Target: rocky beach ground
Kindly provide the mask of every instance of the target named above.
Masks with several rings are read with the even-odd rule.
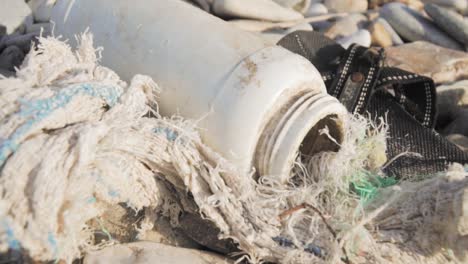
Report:
[[[255,0],[185,0],[192,4],[227,21],[234,26],[261,36],[268,42],[275,43],[287,34],[296,30],[317,31],[334,40],[346,48],[355,43],[363,46],[384,48],[386,52],[386,64],[432,78],[436,84],[438,113],[435,130],[464,151],[468,153],[468,0],[462,0]],[[196,242],[182,230],[171,229],[167,219],[163,219],[159,225],[161,229],[147,235],[146,240],[180,246],[177,247],[141,242],[115,246],[85,257],[83,263],[101,263],[103,258],[110,259],[107,263],[153,263],[157,259],[157,263],[232,263],[233,261],[217,253],[201,251],[207,249]],[[39,35],[49,35],[52,31],[53,25],[50,20],[50,10],[55,1],[51,0],[3,0],[0,12],[0,74],[6,77],[15,76],[15,69],[20,66]],[[130,228],[125,227],[128,223],[138,220],[138,215],[130,216],[120,207],[112,211],[105,221],[93,224],[111,233],[122,242],[131,242],[137,232],[134,227]],[[15,251],[0,257],[0,263],[17,263],[33,261]],[[164,241],[166,236],[175,238],[174,241]],[[193,226],[193,230],[203,224]],[[188,225],[196,220],[191,221],[187,220]],[[202,227],[199,233],[206,231]]]

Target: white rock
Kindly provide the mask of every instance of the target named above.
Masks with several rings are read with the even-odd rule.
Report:
[[[135,243],[116,245],[94,252],[88,253],[84,258],[83,264],[105,264],[109,263],[130,264],[151,264],[155,263],[160,264],[192,264],[233,263],[231,260],[213,253],[197,250],[174,247],[162,244],[150,242],[135,242]]]
[[[270,0],[217,0],[213,3],[212,10],[216,15],[230,17],[244,18],[264,20],[271,21],[285,21],[298,20],[303,18],[302,14],[293,10],[283,7],[276,3]]]
[[[276,45],[285,35],[280,33],[273,33],[267,32],[263,32],[261,33],[257,33],[264,41],[267,45],[272,46]]]
[[[290,28],[285,31],[285,34],[288,34],[298,30],[309,31],[313,31],[313,28],[311,24],[309,23],[300,23],[302,24],[298,24]]]
[[[49,22],[50,20],[52,9],[54,5],[57,0],[32,0],[28,3],[31,9],[36,23],[40,23]]]
[[[15,31],[15,29],[21,26],[24,20],[27,16],[31,14],[31,10],[25,2],[24,0],[1,0],[0,15],[0,24],[7,28],[6,32],[9,34]]]
[[[270,28],[274,28],[276,24],[276,23],[272,22],[255,20],[249,19],[233,19],[226,22],[234,26],[243,30],[254,32],[260,32],[266,30]]]
[[[368,1],[366,0],[324,0],[324,3],[330,12],[347,12],[351,13],[356,12],[363,12],[367,10],[368,6]]]
[[[317,3],[310,5],[309,9],[306,11],[305,16],[306,17],[310,17],[327,14],[328,12],[328,10],[326,6],[320,3]]]
[[[369,31],[364,29],[361,29],[351,35],[335,40],[344,47],[347,49],[351,44],[355,43],[361,45],[361,46],[370,47],[371,43],[371,35]]]
[[[272,0],[275,2],[281,5],[282,6],[293,9],[299,12],[304,13],[309,7],[311,3],[311,0]]]

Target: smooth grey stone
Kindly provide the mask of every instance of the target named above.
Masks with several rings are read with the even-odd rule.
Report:
[[[463,46],[435,26],[431,21],[415,11],[400,3],[390,3],[383,6],[383,7],[380,11],[381,16],[388,21],[393,28],[405,39],[411,41],[425,40],[444,47],[457,50],[464,50]]]
[[[468,8],[468,1],[466,0],[423,0],[422,2],[426,3],[430,3],[440,5],[446,7],[455,9],[461,12],[463,12],[467,10]]]
[[[25,56],[24,52],[19,48],[16,46],[8,46],[8,47],[4,49],[0,55],[0,68],[10,71],[14,71],[15,67],[19,67],[23,61]]]
[[[371,43],[371,35],[369,31],[364,29],[361,29],[351,35],[341,38],[337,39],[336,41],[346,49],[352,44],[357,44],[366,47],[370,47]]]
[[[462,43],[468,44],[468,25],[465,21],[461,15],[451,10],[432,4],[425,4],[424,8],[426,12],[433,20],[437,25],[454,38]]]
[[[304,16],[306,17],[310,17],[327,14],[328,12],[328,10],[326,6],[320,3],[317,3],[310,5],[309,9],[305,12]]]
[[[33,0],[28,3],[30,8],[32,11],[34,18],[34,22],[37,23],[43,23],[50,22],[50,18],[52,13],[52,10],[57,0]]]
[[[312,22],[311,24],[314,30],[317,31],[322,32],[328,29],[334,23],[327,20],[321,20],[323,21]]]
[[[463,109],[457,113],[457,115],[454,119],[448,126],[443,129],[443,134],[447,135],[450,134],[460,134],[466,136],[468,136],[468,109]]]
[[[11,46],[13,45],[18,47],[23,50],[24,53],[28,53],[30,50],[31,46],[33,42],[37,42],[37,37],[39,36],[40,32],[32,32],[34,33],[29,33],[24,35],[18,34],[14,34],[8,35],[2,38],[0,42],[0,50],[1,50],[6,47]]]
[[[446,127],[452,120],[456,118],[459,112],[468,105],[468,80],[459,81],[459,82],[443,85],[437,86],[436,90],[437,92],[437,106],[438,112],[437,123],[437,127],[442,128]]]
[[[49,35],[52,31],[52,23],[34,23],[36,24],[32,24],[26,27],[26,33],[32,33],[37,32],[41,33],[42,31],[43,36],[45,36]]]
[[[386,30],[390,35],[392,39],[393,44],[395,45],[399,45],[404,44],[403,40],[401,38],[398,34],[388,22],[383,18],[380,17],[376,19],[375,23],[380,23]]]
[[[2,75],[4,77],[11,77],[15,75],[15,72],[13,71],[2,69],[0,67],[0,75]]]

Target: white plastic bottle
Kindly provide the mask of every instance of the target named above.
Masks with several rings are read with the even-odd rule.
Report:
[[[342,116],[346,110],[336,99],[328,95],[320,75],[309,61],[278,46],[269,46],[258,36],[233,27],[224,21],[180,0],[58,0],[52,12],[52,19],[55,23],[55,34],[65,36],[73,43],[74,35],[89,29],[94,35],[96,45],[104,47],[103,64],[113,69],[125,80],[137,73],[150,75],[164,90],[158,98],[162,115],[179,114],[186,118],[201,119],[199,124],[203,141],[245,171],[250,171],[254,166],[261,175],[274,175],[286,180],[299,151],[311,154],[324,150],[336,149],[336,144],[317,132],[327,125],[332,135],[339,141],[342,133]]]

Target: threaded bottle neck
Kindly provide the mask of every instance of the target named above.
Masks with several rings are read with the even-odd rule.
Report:
[[[333,97],[323,92],[311,91],[307,91],[294,98],[284,105],[275,115],[266,126],[258,143],[255,157],[254,164],[258,171],[259,175],[266,175],[278,177],[283,181],[287,181],[290,177],[291,171],[299,154],[310,156],[323,151],[337,151],[338,145],[319,131],[327,127],[331,136],[340,144],[343,138],[343,118],[341,118],[346,112],[343,106]]]

